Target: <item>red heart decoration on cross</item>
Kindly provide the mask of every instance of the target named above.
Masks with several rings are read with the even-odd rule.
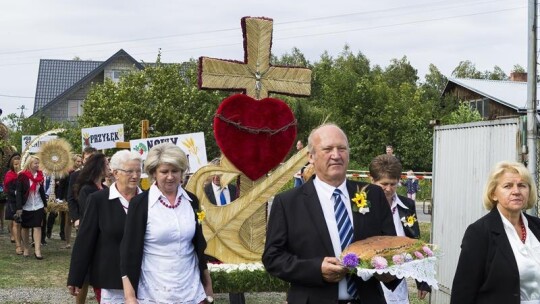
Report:
[[[214,120],[214,134],[218,145],[225,156],[242,172],[251,180],[255,180],[263,176],[282,162],[292,146],[296,136],[296,120],[288,105],[279,99],[269,98],[257,100],[241,93],[225,98],[217,110]]]

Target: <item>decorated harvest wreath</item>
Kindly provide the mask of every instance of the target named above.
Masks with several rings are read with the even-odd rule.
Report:
[[[374,236],[352,243],[343,251],[342,256],[344,257],[350,254],[355,255],[361,261],[369,262],[369,265],[374,267],[384,265],[384,261],[377,265],[373,265],[372,261],[376,258],[381,258],[387,260],[387,266],[395,263],[394,260],[399,263],[399,256],[403,256],[415,254],[415,253],[428,256],[427,252],[421,253],[424,247],[428,248],[431,257],[432,253],[425,243],[419,240],[410,238],[403,236]],[[421,255],[414,255],[417,257]]]
[[[55,139],[46,142],[41,145],[38,155],[40,159],[40,165],[44,173],[50,176],[54,179],[58,179],[66,177],[73,165],[71,155],[71,146],[65,139]],[[54,211],[69,211],[66,202],[57,200],[54,194],[55,183],[53,179],[51,182],[51,189],[48,202],[47,203],[47,209],[49,212]]]
[[[420,240],[410,238],[403,236],[374,236],[352,243],[343,251],[341,259],[344,266],[350,269],[365,280],[370,278],[374,273],[389,273],[399,278],[410,277],[425,282],[437,289],[437,283],[435,279],[435,264],[436,258],[430,245],[426,244]]]

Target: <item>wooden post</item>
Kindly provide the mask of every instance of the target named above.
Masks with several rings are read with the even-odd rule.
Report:
[[[141,120],[141,139],[148,138],[149,126],[149,120]],[[130,143],[128,142],[116,142],[115,144],[117,149],[130,149]]]
[[[148,138],[149,124],[149,120],[142,120],[141,123],[141,139]]]

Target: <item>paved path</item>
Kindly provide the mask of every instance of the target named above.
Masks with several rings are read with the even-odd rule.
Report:
[[[25,303],[38,304],[52,304],[75,303],[74,298],[68,293],[66,288],[36,288],[20,287],[22,288],[6,289],[0,289],[0,303],[7,304],[21,304]],[[269,292],[266,293],[246,293],[246,302],[257,304],[275,303],[277,304],[285,302],[285,293]],[[228,303],[228,294],[216,294],[215,296],[216,302],[225,304]],[[89,291],[86,303],[92,304],[96,303],[95,298],[92,291]]]
[[[430,203],[428,202],[427,201],[424,207],[424,202],[417,201],[416,203],[416,207],[417,217],[419,222],[425,222],[430,223],[431,221],[431,215],[429,214],[425,214],[424,211],[427,212],[431,210],[427,208],[430,206]]]

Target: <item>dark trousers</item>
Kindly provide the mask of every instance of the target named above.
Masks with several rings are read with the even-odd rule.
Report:
[[[45,238],[46,240],[46,235],[45,235],[47,224],[47,219],[44,215],[41,229],[41,243],[44,244],[46,243]]]
[[[55,212],[50,212],[48,216],[47,223],[47,228],[46,233],[47,235],[51,235],[53,227],[54,227],[55,221],[59,213]],[[60,212],[60,236],[63,240],[64,236],[64,232],[65,224],[64,218],[65,220],[65,212]]]
[[[230,304],[245,304],[245,298],[244,293],[229,293],[229,300]]]

